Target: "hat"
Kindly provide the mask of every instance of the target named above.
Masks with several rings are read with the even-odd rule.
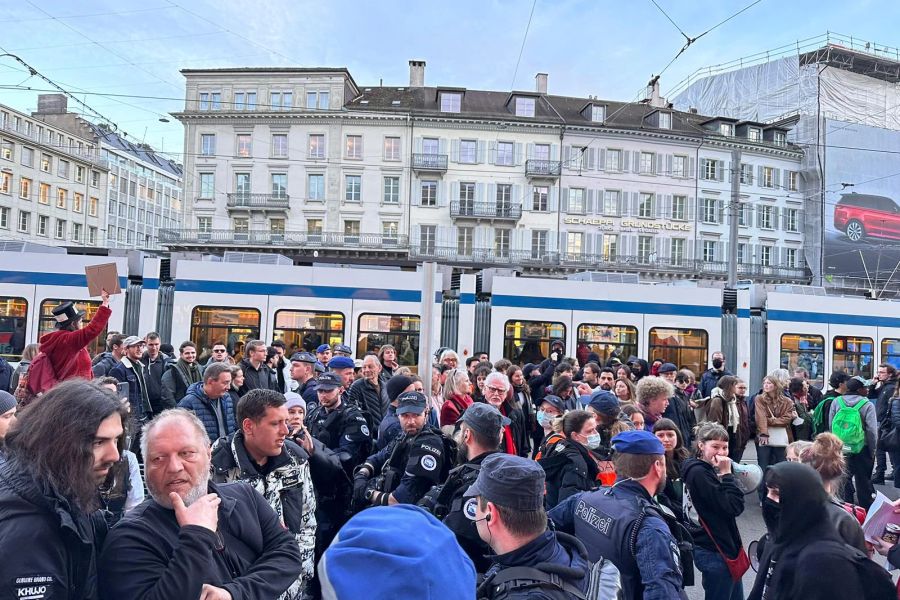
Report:
[[[352,358],[344,356],[335,356],[328,362],[327,367],[333,370],[337,369],[354,368],[355,366],[354,360]]]
[[[386,386],[386,390],[388,401],[392,402],[396,400],[401,393],[408,387],[413,384],[413,380],[409,377],[404,375],[396,375],[387,380]]]
[[[532,363],[526,363],[522,368],[522,373],[525,380],[529,379],[532,373],[537,367]]]
[[[476,480],[465,493],[466,497],[480,496],[493,503],[518,510],[533,511],[543,508],[545,480],[544,470],[536,461],[513,455],[498,453],[490,455],[482,461],[482,465]]]
[[[137,345],[145,345],[145,340],[137,336],[130,336],[123,340],[122,344],[124,348],[128,348]]]
[[[328,391],[341,387],[343,384],[342,378],[338,375],[332,372],[326,372],[319,375],[316,379],[316,384],[317,390]]]
[[[349,355],[353,353],[350,347],[344,344],[335,344],[333,347],[333,352],[338,353],[338,352]]]
[[[4,414],[17,406],[17,400],[13,395],[6,391],[0,389],[0,415]]]
[[[52,313],[57,323],[61,325],[67,325],[80,319],[85,315],[85,311],[76,309],[73,301],[67,301],[53,309]]]
[[[287,401],[285,407],[288,409],[295,407],[301,407],[306,413],[306,402],[299,393],[293,392],[288,391],[284,395]]]
[[[326,371],[325,367],[321,362],[317,361],[316,361],[314,365],[314,369],[316,373],[325,373]]]
[[[397,416],[404,414],[411,413],[420,414],[424,412],[427,404],[427,399],[424,394],[414,391],[402,392],[396,399],[398,404],[396,411]]]
[[[295,352],[290,358],[291,362],[317,363],[317,359],[313,353],[307,352]]]
[[[673,372],[677,372],[677,368],[675,364],[667,362],[665,362],[658,368],[657,373],[659,374]]]
[[[661,442],[653,433],[643,430],[631,430],[622,432],[613,437],[611,442],[615,451],[624,454],[662,455],[666,452]]]
[[[364,363],[363,359],[357,358],[358,359],[354,359],[354,369],[358,369],[362,367]]]
[[[502,415],[498,409],[490,404],[482,403],[474,403],[468,407],[456,423],[466,423],[471,429],[489,440],[498,440],[502,431],[502,427],[509,425],[511,423],[510,419]]]
[[[472,600],[476,584],[476,572],[471,560],[461,548],[454,533],[437,519],[422,508],[408,504],[399,504],[395,506],[370,508],[353,516],[341,529],[323,555],[318,566],[323,598],[345,600],[376,596],[380,598],[440,598],[444,600]]]
[[[762,481],[763,475],[762,469],[758,465],[752,464],[745,464],[732,462],[732,472],[737,486],[745,495],[751,493],[757,489]]]
[[[561,413],[565,413],[565,406],[563,400],[558,396],[551,394],[547,394],[542,398],[541,403],[546,402],[558,409]]]
[[[316,349],[316,353],[323,353],[326,351],[331,349],[330,345],[326,344],[320,344]]]
[[[604,390],[599,390],[592,393],[588,406],[600,414],[615,417],[619,415],[620,409],[618,398],[611,392]]]

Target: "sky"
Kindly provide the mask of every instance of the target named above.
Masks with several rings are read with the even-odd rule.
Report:
[[[696,37],[753,3],[750,8],[694,41],[664,72],[660,81],[663,95],[700,69],[835,32],[892,47],[900,47],[894,24],[900,21],[900,4],[894,0],[758,0],[609,0],[457,0],[449,2],[258,0],[79,0],[21,0],[0,6],[0,54],[11,53],[84,101],[136,141],[145,141],[178,161],[183,144],[183,127],[167,114],[183,109],[184,81],[179,69],[239,66],[347,67],[358,85],[408,85],[408,60],[426,60],[426,84],[495,90],[532,90],[535,72],[548,72],[550,94],[632,101],[640,99],[650,77],[661,72],[691,37]],[[36,108],[38,91],[51,87],[9,56],[0,56],[0,103],[28,112]],[[70,110],[80,108],[70,99]]]

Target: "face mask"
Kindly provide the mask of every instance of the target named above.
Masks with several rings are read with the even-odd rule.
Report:
[[[591,449],[596,449],[600,447],[601,443],[601,437],[599,433],[595,433],[588,436],[587,435],[587,439],[586,446]]]
[[[547,425],[549,420],[548,416],[544,410],[539,410],[537,414],[537,420],[539,425],[543,426]]]
[[[723,360],[719,359],[714,359],[712,362],[713,367],[716,369],[721,369],[723,365]]]
[[[767,497],[763,499],[762,510],[762,515],[768,531],[773,537],[777,536],[780,519],[781,510],[780,503]]]

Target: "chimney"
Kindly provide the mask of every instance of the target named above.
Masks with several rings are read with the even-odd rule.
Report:
[[[660,96],[659,89],[659,76],[655,76],[648,84],[647,91],[647,101],[650,106],[657,108],[665,108],[667,105],[665,99]]]
[[[410,80],[409,87],[413,88],[420,87],[424,87],[425,71],[426,62],[418,60],[409,60]]]
[[[34,114],[38,115],[63,114],[67,114],[67,97],[63,94],[42,94],[38,96],[38,109]]]
[[[537,73],[535,77],[535,91],[540,94],[547,94],[548,78],[548,74],[544,73]]]

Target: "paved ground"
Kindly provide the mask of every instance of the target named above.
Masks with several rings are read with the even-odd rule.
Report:
[[[745,548],[754,540],[760,539],[765,533],[765,527],[762,517],[756,493],[746,496],[746,507],[744,512],[738,519],[738,524]],[[691,600],[703,600],[704,596],[701,584],[700,572],[695,570],[695,577],[696,585],[686,589],[688,596]],[[757,573],[751,568],[743,579],[745,598],[751,590]],[[896,489],[892,486],[876,486],[879,491],[893,500],[900,496],[900,489]],[[751,442],[746,451],[742,462],[755,463],[756,459],[755,448]]]

